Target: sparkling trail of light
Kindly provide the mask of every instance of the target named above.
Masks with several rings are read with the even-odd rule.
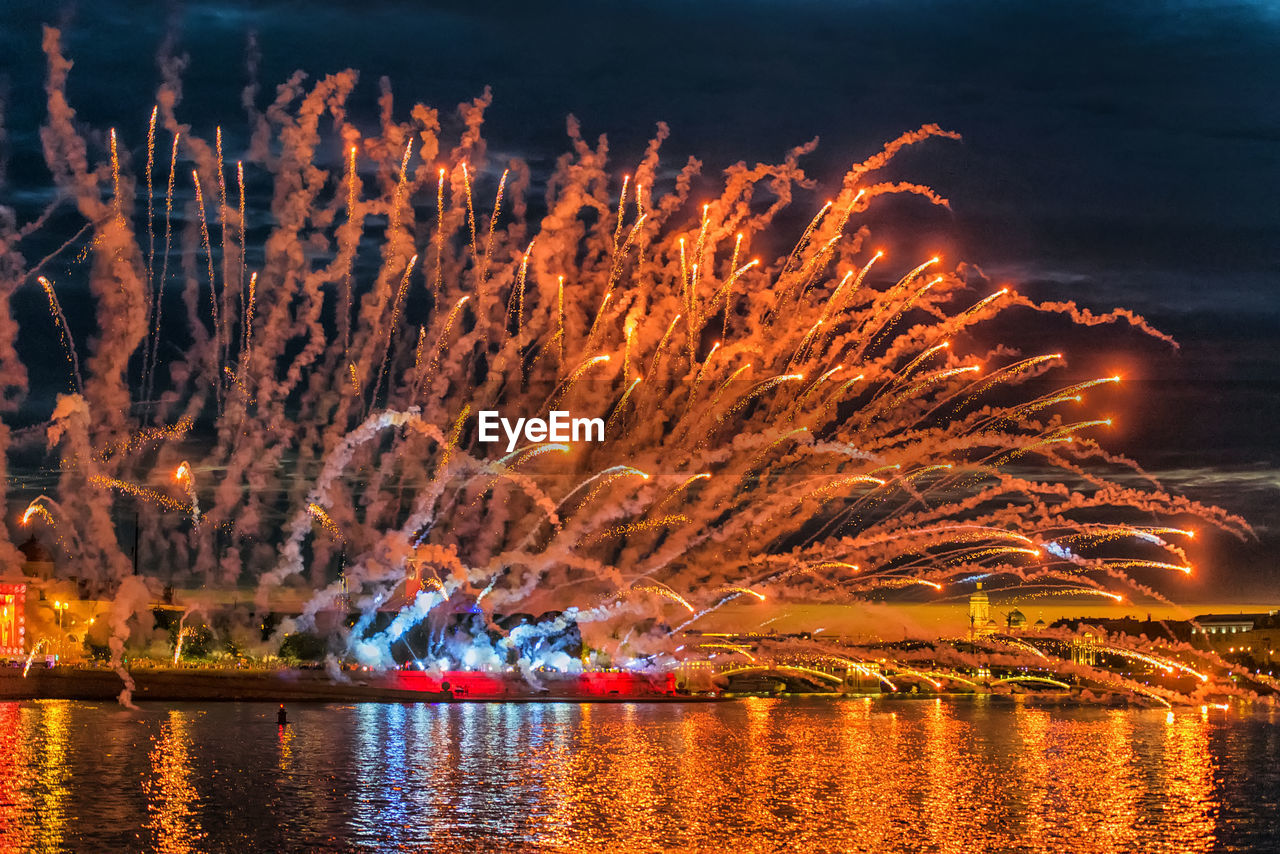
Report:
[[[202,244],[207,262],[209,283],[211,292],[210,300],[214,342],[214,359],[218,367],[217,373],[221,375],[222,333],[218,305],[219,301],[210,240],[210,236],[198,171],[193,169],[192,176],[200,225]],[[218,406],[221,408],[221,376],[218,376],[215,386],[215,396],[219,402]]]
[[[1109,646],[1100,646],[1099,650],[1126,658],[1147,663],[1160,668],[1169,673],[1178,670],[1193,676],[1202,682],[1208,682],[1209,676],[1174,659],[1156,656],[1121,647]]]
[[[166,509],[186,513],[190,508],[186,505],[156,491],[122,480],[99,475],[94,475],[89,478],[90,483],[101,488],[116,489],[127,493],[136,498],[156,504]]]
[[[399,230],[401,221],[403,201],[406,193],[408,166],[412,156],[413,140],[411,136],[407,141],[400,166],[399,175],[391,204],[391,211],[390,230],[394,232]],[[475,240],[474,223],[473,219],[472,232],[473,249]],[[464,162],[463,167],[464,177],[466,173],[466,166]],[[468,206],[470,210],[470,199],[468,195]]]
[[[188,462],[183,460],[174,473],[174,480],[184,485],[188,499],[191,518],[193,525],[199,526],[201,517],[193,470]]]
[[[591,504],[594,498],[612,481],[623,476],[638,476],[646,481],[650,479],[650,475],[636,468],[625,465],[618,465],[597,473],[585,479],[575,487],[559,502],[557,509],[563,507],[570,497],[587,485],[592,485],[592,489],[588,492],[581,503],[583,506]]]
[[[660,508],[671,501],[679,494],[696,482],[700,480],[710,479],[713,476],[708,472],[702,472],[688,477],[677,486],[655,506]]]
[[[749,595],[761,601],[766,601],[766,595],[758,592],[749,588],[737,586],[727,586],[722,588],[718,592],[726,592],[741,595]]]
[[[153,397],[155,376],[158,366],[159,345],[161,330],[164,285],[168,278],[168,267],[171,248],[172,226],[172,212],[180,134],[175,132],[172,144],[170,166],[166,192],[165,221],[165,238],[161,274],[155,290],[154,317],[150,351],[146,369],[145,397],[148,401]]]
[[[437,197],[437,214],[435,234],[436,258],[436,269],[432,287],[433,297],[438,299],[443,283],[444,223],[444,192],[446,169],[440,168],[438,172]]]
[[[562,370],[565,362],[566,338],[564,300],[564,275],[559,275],[557,281],[556,315],[557,324],[556,340],[558,344],[559,359],[558,363]]]
[[[794,373],[776,376],[760,381],[734,402],[730,409],[717,418],[717,425],[722,424],[742,410],[751,401],[768,391],[786,382],[797,381],[803,381],[805,375],[801,373]]]
[[[146,166],[147,216],[148,244],[147,267],[148,296],[150,300],[154,300],[154,260],[155,246],[154,223],[154,202],[153,179],[155,152],[155,135],[159,104],[153,106],[148,125]]]
[[[745,647],[723,642],[701,643],[698,648],[705,649],[724,649],[744,656],[750,661],[754,662],[759,659]]]
[[[237,161],[238,210],[240,268],[237,280],[237,289],[241,294],[242,299],[241,310],[241,321],[244,331],[243,335],[248,335],[249,319],[247,315],[249,308],[243,298],[243,292],[247,271],[247,252],[246,231],[247,227],[245,177],[243,161]]]
[[[223,299],[227,299],[227,292],[231,282],[230,267],[231,255],[229,248],[228,210],[221,126],[216,126],[215,131],[215,155],[217,171],[218,197],[218,213],[220,228],[220,246],[222,265]],[[232,331],[231,306],[224,306],[226,315],[225,320],[226,328],[219,362],[224,365],[229,361]],[[236,293],[242,304],[243,294],[237,284]]]
[[[39,496],[30,502],[20,519],[20,525],[27,526],[33,516],[38,516],[46,521],[46,523],[52,527],[56,527],[56,520],[45,503],[50,500],[43,496]]]
[[[978,683],[954,673],[941,671],[925,671],[929,676],[941,679],[958,682],[977,688],[981,687]]]
[[[1093,595],[1105,597],[1117,602],[1124,602],[1124,596],[1098,588],[1063,585],[1064,586],[1048,586],[1044,589],[1027,594],[1019,594],[1018,599],[1048,598],[1061,595]],[[1014,591],[1020,590],[1024,587],[1040,587],[1043,585],[1030,584],[1028,585],[1019,585]],[[1006,591],[992,590],[993,593]]]
[[[913,586],[927,586],[935,590],[940,591],[944,588],[942,584],[921,578],[899,578],[891,577],[877,580],[873,586],[877,587],[897,589]]]
[[[328,513],[316,503],[312,502],[307,505],[307,512],[337,541],[346,542],[341,530]]]
[[[975,550],[967,550],[953,556],[948,556],[946,563],[967,563],[987,557],[1014,554],[1023,554],[1039,558],[1043,553],[1038,549],[1009,546],[993,547]]]
[[[607,431],[625,413],[627,404],[631,397],[632,393],[642,381],[642,377],[637,376],[631,383],[621,397],[610,416],[606,425]]]
[[[407,293],[411,274],[419,257],[415,254],[408,260],[393,302],[391,318],[387,326],[386,338],[383,350],[383,355],[371,397],[371,405],[382,385],[390,358],[395,332],[401,312],[401,307]]]
[[[509,169],[502,172],[489,224],[488,233],[480,275],[480,281],[482,285],[488,278],[491,255],[493,247],[495,230],[500,214],[504,191],[509,173]]]
[[[344,359],[349,360],[353,303],[352,288],[352,278],[354,274],[354,264],[347,267],[343,282],[343,347]],[[356,205],[359,188],[359,178],[356,164],[357,146],[351,145],[348,150],[346,207],[348,222],[354,224],[356,220]],[[443,181],[443,169],[440,180]]]
[[[243,373],[251,356],[252,349],[258,273],[254,272],[249,276],[248,291],[244,321],[244,340],[241,372]]]
[[[1106,559],[1103,562],[1106,566],[1117,569],[1140,568],[1146,568],[1178,571],[1188,575],[1192,574],[1193,566],[1185,566],[1164,562],[1148,560]]]
[[[72,378],[74,382],[74,390],[83,395],[84,391],[79,362],[70,329],[55,292],[52,282],[44,276],[38,276],[37,280],[43,289],[47,297],[51,313],[59,325],[61,339],[68,362],[72,370]]]
[[[943,686],[940,682],[935,679],[928,673],[907,667],[896,662],[891,665],[892,670],[896,673],[901,673],[921,679],[932,685],[935,690],[941,690]]]
[[[652,376],[658,375],[658,369],[670,339],[677,323],[682,319],[683,315],[678,313],[672,319],[668,325],[666,330],[655,350],[649,374]]]
[[[458,300],[450,310],[436,344],[431,361],[428,367],[428,372],[432,373],[439,367],[440,359],[447,344],[448,336],[463,307],[470,299],[470,295],[465,295]]]
[[[462,175],[465,204],[467,216],[467,224],[470,230],[470,243],[474,260],[478,267],[480,262],[476,229],[476,220],[468,165],[464,160],[460,165]]]
[[[679,514],[673,514],[657,518],[643,520],[613,527],[584,538],[579,542],[584,545],[608,539],[677,525],[686,524],[690,521],[689,517]]]
[[[172,425],[142,428],[131,434],[106,446],[97,456],[99,461],[105,461],[114,455],[131,453],[147,445],[162,441],[172,441],[180,439],[192,429],[194,421],[191,416],[185,415]]]
[[[113,207],[116,220],[120,223],[124,223],[123,202],[121,190],[121,179],[116,130],[111,127],[109,135],[110,156],[112,176],[113,198]]]
[[[655,584],[647,585],[634,585],[626,592],[641,592],[656,595],[667,599],[679,605],[687,610],[691,613],[695,613],[696,609],[684,597],[667,587]]]
[[[591,357],[578,366],[565,381],[554,389],[541,408],[545,410],[555,407],[553,403],[567,395],[577,381],[594,366],[610,362],[611,357],[606,354]]]
[[[1050,658],[1033,645],[1027,642],[1008,637],[999,637],[997,638],[991,638],[994,642],[1024,650],[1030,652],[1037,657],[1048,662]]]
[[[537,443],[517,448],[496,461],[498,466],[517,465],[541,455],[552,451],[567,453],[571,450],[570,446],[562,443]]]
[[[178,666],[185,640],[193,634],[193,629],[189,627],[183,627],[180,625],[175,644],[175,648],[172,662],[174,666]],[[183,618],[185,621],[185,614]]]
[[[39,638],[33,645],[29,653],[26,657],[22,671],[22,677],[26,679],[35,656],[41,648],[47,645],[46,638]]]

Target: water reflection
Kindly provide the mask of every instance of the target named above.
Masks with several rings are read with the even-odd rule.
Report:
[[[36,764],[29,732],[30,721],[38,715],[38,708],[13,702],[0,703],[0,850],[7,851],[27,850],[33,845],[33,832],[39,828],[30,822],[30,818],[35,812],[32,802],[34,787],[32,779]]]
[[[41,727],[37,737],[42,739],[38,744],[39,772],[37,779],[39,795],[37,801],[43,820],[34,841],[35,847],[45,850],[57,849],[63,845],[63,836],[67,823],[68,782],[70,775],[68,761],[68,704],[64,701],[47,701],[42,704]]]
[[[201,844],[206,835],[201,828],[198,793],[193,781],[195,773],[191,759],[191,721],[186,713],[174,709],[160,726],[160,733],[153,738],[153,746],[149,754],[153,775],[144,785],[147,794],[148,828],[151,832],[154,848],[167,854],[185,854],[202,850]]]
[[[0,704],[0,850],[153,848],[168,851],[270,848],[472,849],[498,846],[613,849],[730,848],[988,850],[1191,851],[1245,844],[1275,846],[1277,829],[1258,804],[1275,803],[1280,740],[1269,716],[1046,708],[1000,702],[755,700],[720,705],[360,705],[298,708],[285,729],[275,727],[269,705],[156,706],[141,713],[77,703]]]
[[[1210,750],[1208,722],[1197,716],[1175,716],[1170,714],[1166,721],[1163,756],[1159,769],[1161,776],[1159,789],[1164,795],[1150,806],[1162,815],[1164,824],[1178,828],[1173,837],[1197,841],[1194,846],[1188,845],[1183,849],[1211,850],[1216,836],[1216,819],[1219,806],[1214,778],[1216,763]]]

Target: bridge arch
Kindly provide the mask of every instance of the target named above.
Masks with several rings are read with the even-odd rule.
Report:
[[[991,684],[995,684],[1019,682],[1032,682],[1040,684],[1046,684],[1065,689],[1073,687],[1067,683],[1045,677],[1022,675],[1020,676],[1011,676],[993,680]]]

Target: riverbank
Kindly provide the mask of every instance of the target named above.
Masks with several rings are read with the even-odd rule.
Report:
[[[706,701],[713,698],[677,693],[670,681],[662,677],[623,672],[598,672],[579,674],[536,674],[536,681],[523,678],[520,674],[492,674],[461,671],[438,674],[412,671],[343,671],[337,679],[326,671],[289,669],[248,670],[147,667],[132,670],[134,702],[161,701],[372,702],[674,702]],[[119,674],[104,668],[52,667],[33,666],[24,678],[20,667],[0,668],[0,700],[64,699],[81,700],[114,700],[124,687]]]

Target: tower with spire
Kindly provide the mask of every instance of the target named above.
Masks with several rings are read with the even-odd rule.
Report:
[[[988,636],[995,633],[997,626],[990,616],[990,604],[988,595],[982,590],[982,583],[978,582],[976,591],[970,596],[969,603],[970,635],[971,639]]]

